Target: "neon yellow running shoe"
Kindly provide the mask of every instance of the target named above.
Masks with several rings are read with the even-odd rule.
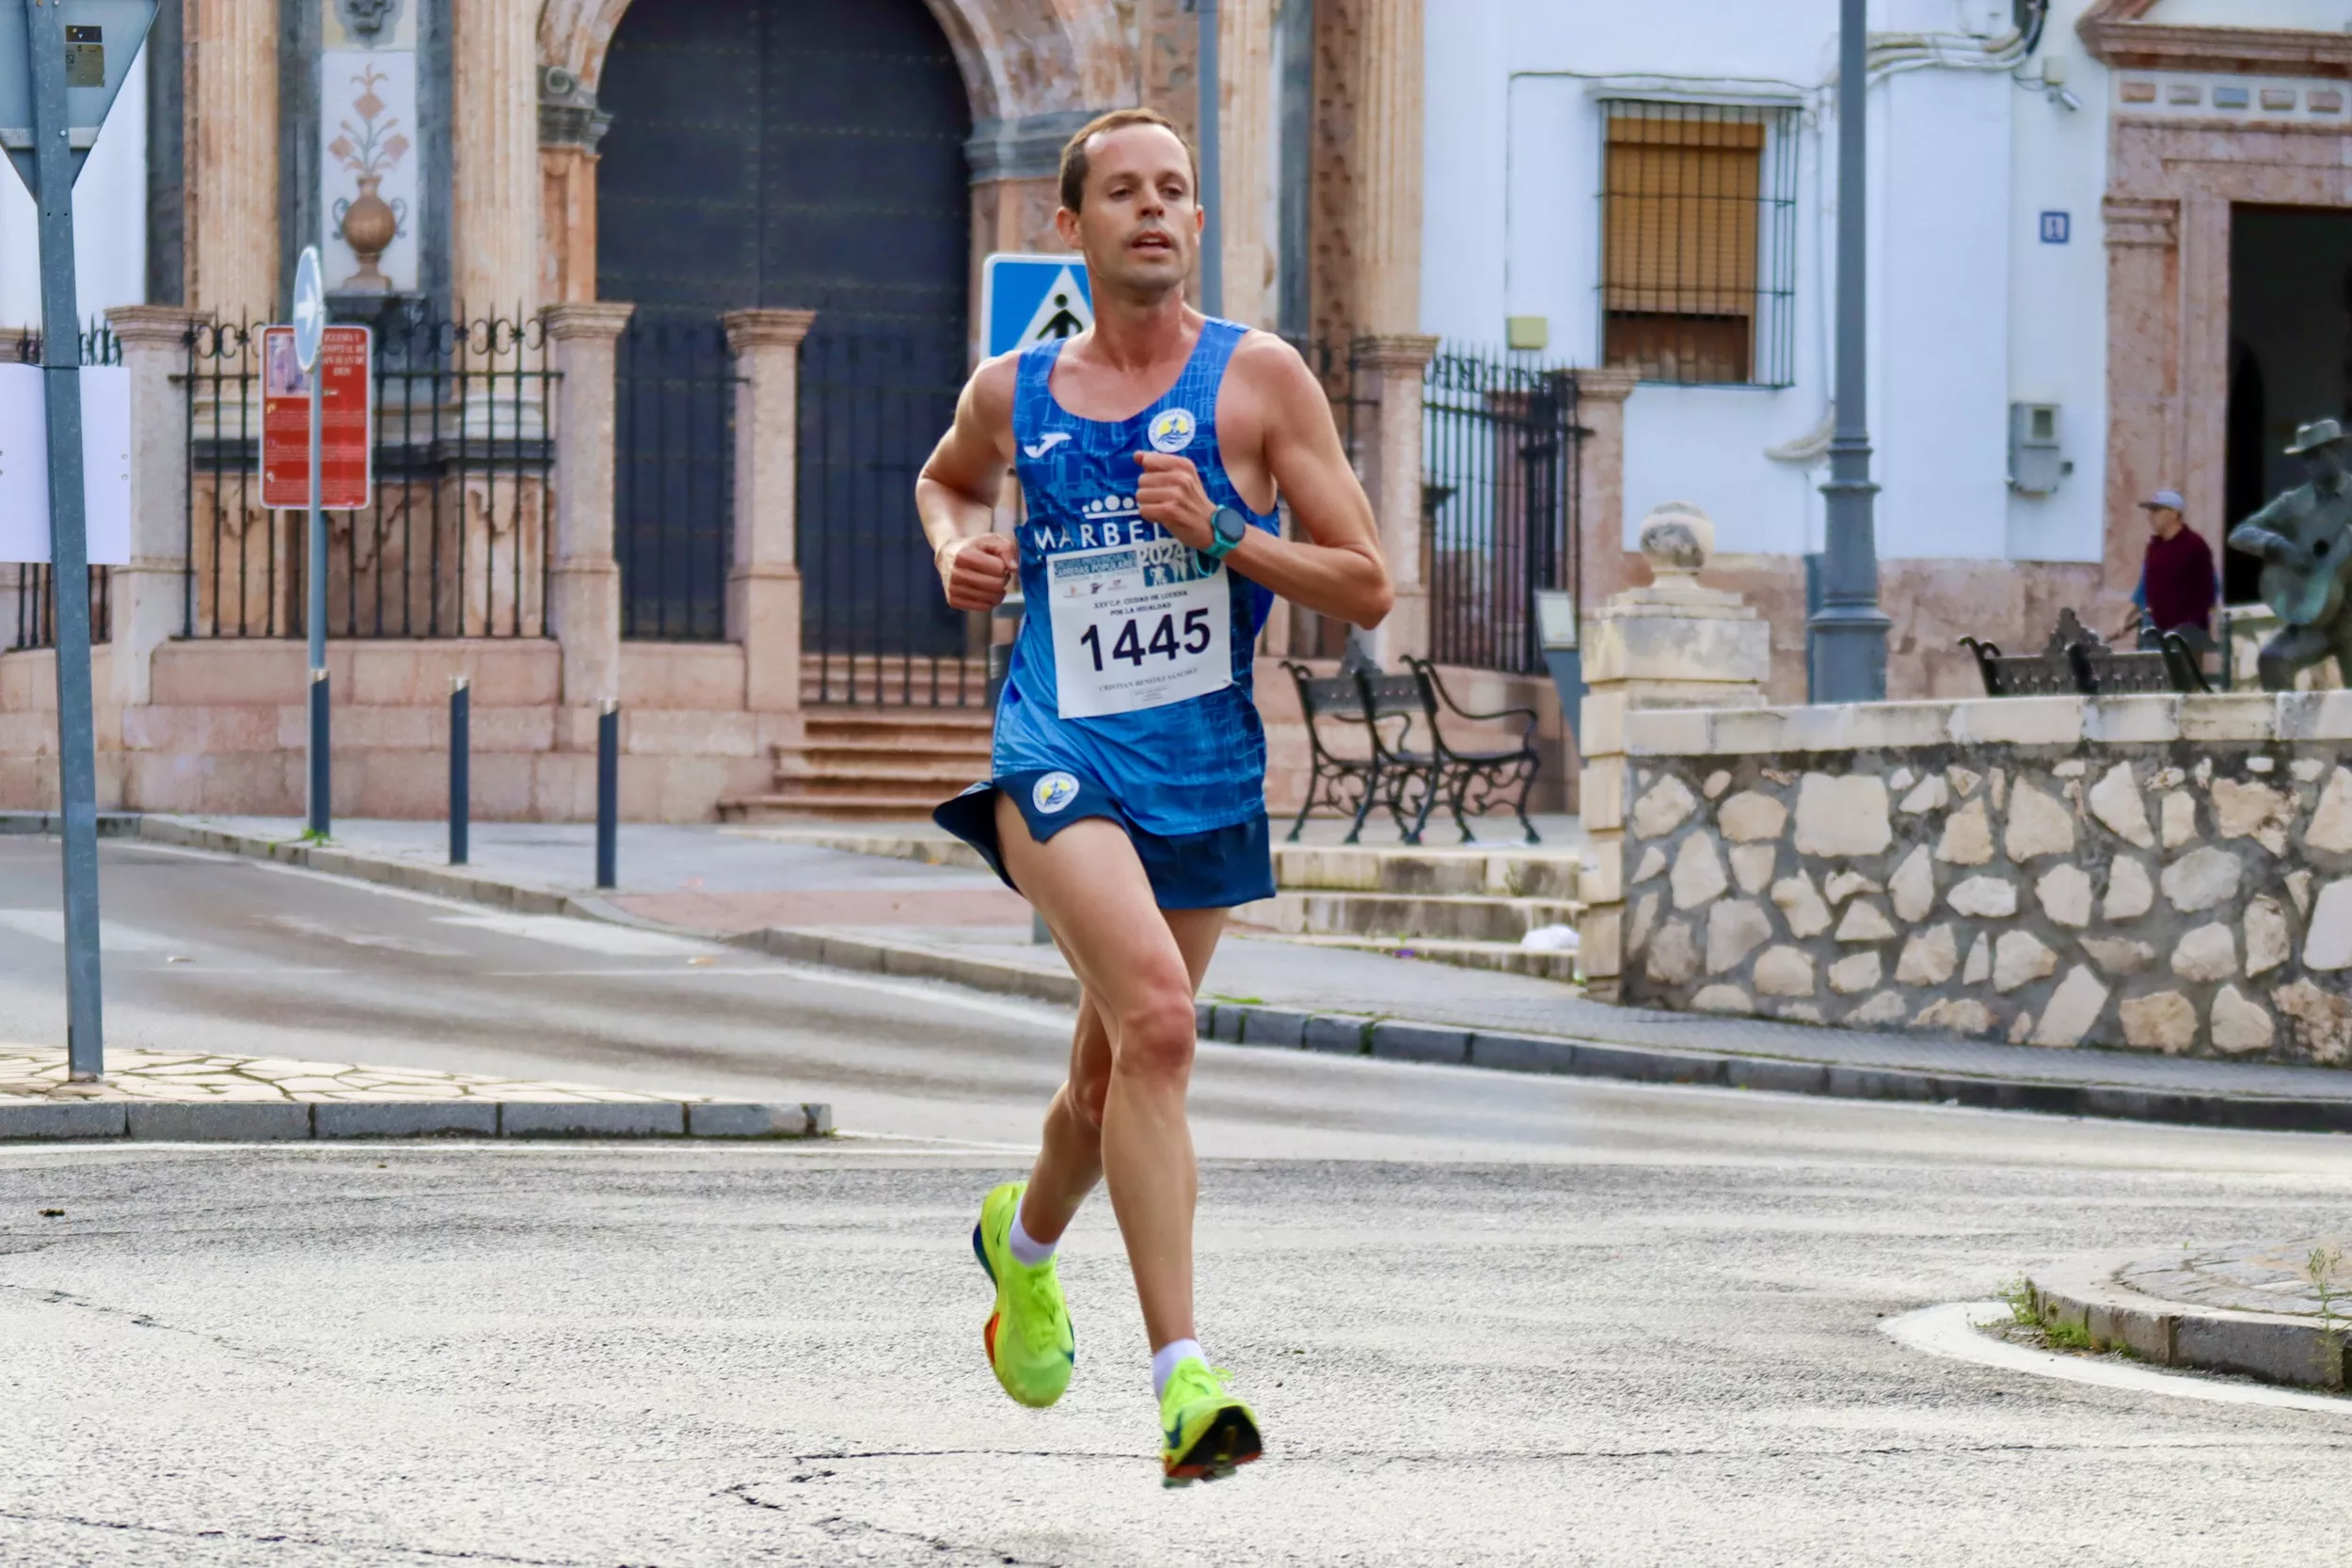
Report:
[[[1182,1487],[1195,1481],[1215,1481],[1232,1476],[1237,1466],[1261,1458],[1262,1441],[1250,1408],[1226,1392],[1223,1373],[1212,1370],[1198,1358],[1187,1358],[1173,1370],[1160,1399],[1164,1487]]]
[[[1074,1364],[1074,1335],[1052,1259],[1034,1267],[1022,1265],[1009,1250],[1009,1232],[1025,1190],[1025,1182],[1008,1182],[990,1191],[972,1236],[973,1250],[996,1289],[995,1306],[984,1328],[984,1341],[993,1373],[1009,1396],[1022,1404],[1038,1409],[1053,1405],[1066,1390]]]

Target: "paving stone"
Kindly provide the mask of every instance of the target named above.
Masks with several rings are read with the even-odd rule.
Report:
[[[1941,809],[1948,803],[1950,797],[1949,787],[1942,776],[1931,775],[1910,788],[1898,805],[1899,812],[1908,815],[1920,815]]]
[[[809,1105],[797,1103],[696,1102],[686,1105],[688,1134],[696,1137],[738,1138],[804,1137],[810,1135],[814,1119]]]
[[[2102,906],[2102,917],[2108,922],[2129,921],[2146,915],[2153,907],[2155,889],[2145,864],[2135,857],[2118,855],[2111,863],[2107,887]]]
[[[2209,845],[2192,850],[2164,868],[2160,880],[2167,899],[2176,910],[2191,913],[2225,904],[2236,897],[2242,875],[2242,863],[2236,855]]]
[[[1928,846],[1918,845],[1904,858],[1889,880],[1889,890],[1896,917],[1907,923],[1916,923],[1928,917],[1933,907],[1935,889],[1933,867]]]
[[[1350,1055],[1369,1053],[1369,1022],[1361,1018],[1319,1014],[1310,1018],[1303,1037],[1304,1048],[1317,1053]]]
[[[1778,846],[1771,843],[1739,845],[1728,852],[1735,882],[1743,893],[1756,895],[1763,893],[1772,880],[1777,863]]]
[[[2017,913],[2017,888],[2007,879],[1999,876],[1980,875],[1966,879],[1956,885],[1947,896],[1947,906],[1960,914],[1981,918],[2008,918]]]
[[[1688,819],[1696,808],[1696,799],[1679,778],[1668,773],[1638,799],[1630,812],[1630,826],[1635,836],[1645,839],[1662,839]]]
[[[1670,879],[1674,906],[1678,910],[1692,910],[1724,893],[1728,887],[1724,863],[1711,835],[1696,832],[1685,838],[1676,855]]]
[[[1679,918],[1666,922],[1647,946],[1645,972],[1651,980],[1667,985],[1682,985],[1694,977],[1698,972],[1699,957],[1690,924]]]
[[[2089,875],[2080,865],[2063,863],[2043,874],[2035,884],[2036,895],[2045,914],[2057,925],[2076,928],[2086,927],[2090,924],[2092,906],[2092,885]]]
[[[1851,955],[1832,964],[1828,971],[1828,982],[1831,990],[1840,994],[1851,995],[1874,989],[1883,975],[1881,955],[1874,949]]]
[[[1971,801],[1947,818],[1935,852],[1935,858],[1948,864],[1979,865],[1990,863],[1994,855],[1994,843],[1985,801],[1979,800]]]
[[[1771,947],[1757,958],[1752,973],[1752,980],[1757,991],[1766,995],[1787,997],[1812,996],[1817,990],[1816,965],[1812,957],[1800,948],[1785,944]]]
[[[2111,993],[2088,965],[2076,965],[2060,983],[2043,1011],[2040,1022],[2028,1032],[2026,1038],[2034,1045],[2069,1047],[2077,1045],[2094,1026]]]
[[[2352,852],[2352,770],[2339,765],[2331,773],[2303,834],[2303,843],[2310,847],[2330,853]]]
[[[2216,1049],[2233,1053],[2269,1050],[2275,1038],[2276,1025],[2268,1011],[2241,993],[2234,985],[2224,985],[2217,991],[2211,1009],[2210,1035]]]
[[[1398,1022],[1385,1020],[1374,1022],[1369,1033],[1370,1053],[1385,1059],[1456,1065],[1467,1063],[1470,1055],[1470,1032],[1460,1028]]]
[[[0,1140],[74,1140],[89,1138],[119,1138],[126,1134],[126,1105],[120,1101],[28,1101],[18,1102],[9,1098],[0,1098]]]
[[[2322,887],[2311,916],[2304,945],[2303,963],[2309,969],[2330,972],[2352,967],[2352,878],[2333,879]]]
[[[1809,771],[1800,781],[1796,813],[1795,845],[1800,854],[1828,857],[1880,854],[1892,844],[1890,806],[1884,780],[1877,774],[1861,773],[1839,776]]]
[[[2000,934],[1994,943],[1993,984],[1997,992],[2007,993],[2055,973],[2058,958],[2051,949],[2029,931],[2012,929]]]
[[[2161,805],[2161,842],[2166,849],[2176,848],[2195,841],[2198,836],[2195,797],[2185,791],[2175,790],[2165,794]]]
[[[2080,944],[2101,970],[2111,975],[2127,975],[2142,972],[2154,961],[2155,948],[2148,942],[2122,938],[2084,938]]]
[[[1912,1021],[1915,1027],[1946,1030],[1966,1036],[1979,1036],[1994,1027],[1994,1019],[1983,1003],[1974,998],[1945,998],[1930,1004],[1919,1011]]]
[[[1241,1043],[1290,1049],[1301,1049],[1311,1014],[1305,1011],[1251,1005],[1244,1019]]]
[[[1801,939],[1811,937],[1828,929],[1831,924],[1831,911],[1817,890],[1810,874],[1801,871],[1796,876],[1774,882],[1771,894],[1772,902],[1779,908],[1792,936]]]
[[[2119,1017],[2127,1043],[2135,1048],[2159,1050],[2172,1054],[2187,1050],[2194,1042],[2199,1020],[2194,1004],[2180,991],[2169,990],[2122,1000],[2119,1005]]]
[[[2172,973],[2193,982],[2210,982],[2233,976],[2238,972],[2234,931],[2228,925],[2213,923],[2191,929],[2178,942],[2169,959]]]
[[[2289,1022],[2298,1046],[2312,1061],[2327,1065],[2340,1064],[2352,1055],[2352,1000],[2322,988],[2307,978],[2299,978],[2272,990],[2272,1003]]]
[[[1857,899],[1849,905],[1834,939],[1842,943],[1874,942],[1892,939],[1899,933],[1875,903],[1866,899]]]
[[[500,1132],[506,1137],[556,1136],[628,1137],[681,1135],[686,1132],[683,1109],[678,1102],[535,1102],[508,1101],[500,1103]]]
[[[1718,809],[1717,820],[1724,838],[1737,843],[1780,839],[1790,816],[1787,805],[1773,797],[1754,791],[1743,791],[1724,801]]]
[[[1957,969],[1959,960],[1956,927],[1947,922],[1915,936],[1906,942],[1896,968],[1895,977],[1898,983],[1915,987],[1940,985],[1949,980]]]
[[[1772,922],[1760,905],[1745,898],[1722,901],[1711,908],[1708,916],[1706,967],[1708,974],[1724,974],[1739,967],[1750,954],[1772,937]]]
[[[2258,976],[2286,962],[2292,952],[2291,933],[2285,912],[2276,899],[2265,895],[2249,901],[2244,919],[2246,971],[2249,976]]]
[[[2010,800],[2003,847],[2010,860],[2021,864],[2044,855],[2072,853],[2077,842],[2074,816],[2064,803],[2021,779]]]

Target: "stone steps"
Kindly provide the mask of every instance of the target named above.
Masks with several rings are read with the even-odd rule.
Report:
[[[953,708],[813,706],[806,710],[802,743],[776,748],[774,790],[761,795],[720,802],[722,820],[753,823],[812,817],[850,821],[884,821],[926,818],[932,807],[987,774],[993,722],[987,711]]]
[[[1305,935],[1284,939],[1305,945],[1375,952],[1450,964],[1456,967],[1508,973],[1569,983],[1578,981],[1576,954],[1521,948],[1517,942],[1494,942],[1433,939],[1393,939],[1336,935]]]
[[[1276,843],[1275,849],[1277,882],[1281,888],[1433,895],[1473,895],[1575,900],[1581,897],[1581,859],[1574,849],[1512,846],[1422,847],[1340,846]]]
[[[1583,906],[1572,900],[1462,895],[1406,895],[1317,889],[1283,889],[1274,897],[1236,910],[1234,919],[1288,935],[1356,936],[1403,940],[1422,939],[1515,943],[1528,932],[1547,926],[1575,925]]]

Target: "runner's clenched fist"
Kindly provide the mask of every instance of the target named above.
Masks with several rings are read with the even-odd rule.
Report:
[[[1144,470],[1136,496],[1138,513],[1196,550],[1207,550],[1213,542],[1213,523],[1216,508],[1207,494],[1194,462],[1184,457],[1152,451],[1136,452],[1136,460]]]
[[[958,610],[975,611],[992,610],[1005,598],[1019,558],[1014,541],[1001,534],[991,533],[952,539],[937,552],[935,561],[949,606]]]

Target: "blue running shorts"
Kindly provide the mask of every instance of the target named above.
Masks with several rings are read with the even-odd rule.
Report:
[[[1267,816],[1262,809],[1243,822],[1195,833],[1163,837],[1137,828],[1101,784],[1064,768],[1012,773],[974,786],[933,810],[934,822],[978,851],[1008,886],[1019,890],[1005,866],[997,835],[995,800],[1000,792],[1012,798],[1034,839],[1042,844],[1072,822],[1098,817],[1115,822],[1126,832],[1147,874],[1157,906],[1164,910],[1223,909],[1271,897],[1275,892]]]

